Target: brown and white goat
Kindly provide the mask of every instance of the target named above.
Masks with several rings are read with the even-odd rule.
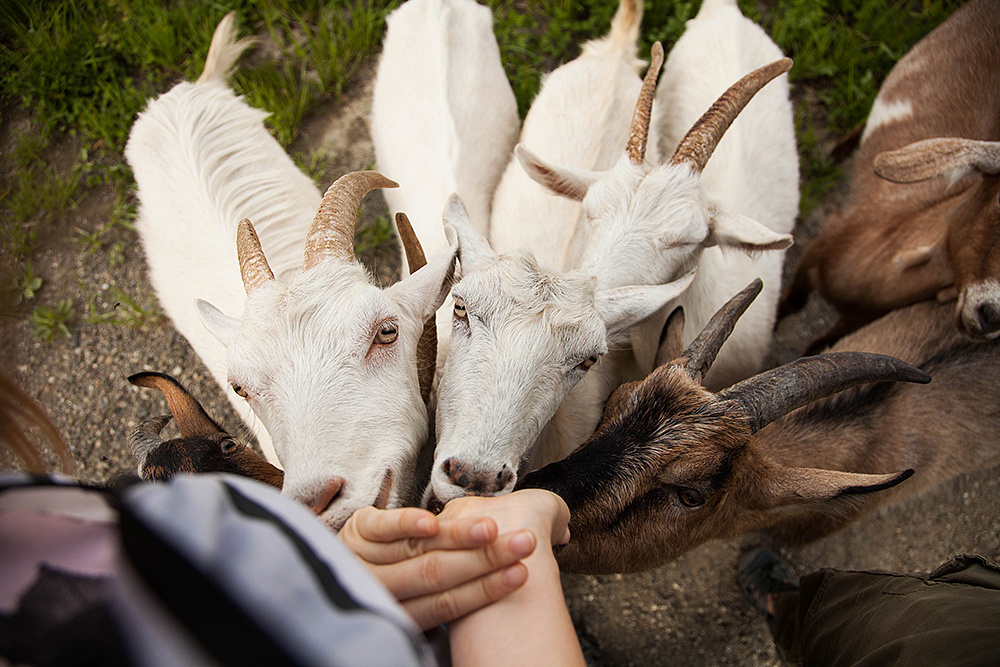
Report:
[[[623,385],[612,395],[596,435],[567,458],[528,475],[523,486],[551,489],[562,496],[570,506],[572,539],[560,554],[561,565],[570,570],[593,572],[638,571],[665,563],[703,542],[762,530],[788,543],[804,543],[833,532],[883,504],[922,491],[962,473],[1000,463],[997,435],[1000,430],[1000,342],[976,343],[960,335],[951,322],[948,305],[926,302],[893,312],[839,342],[831,354],[808,357],[758,375],[713,395],[700,382],[754,290],[749,288],[728,304],[679,358],[658,368],[644,380]],[[678,315],[667,323],[664,347],[667,359],[680,349]],[[934,379],[927,387],[889,381],[925,382]]]
[[[960,329],[974,339],[991,339],[1000,335],[1000,202],[1000,4],[992,0],[972,0],[914,46],[893,68],[874,102],[854,165],[848,208],[827,218],[818,237],[807,247],[797,267],[793,283],[782,299],[783,314],[802,308],[811,290],[816,290],[840,312],[841,320],[825,340],[832,340],[894,309],[927,299],[951,300],[958,296],[955,316]]]
[[[225,472],[251,477],[280,489],[283,481],[283,472],[263,459],[240,440],[232,436],[207,414],[202,406],[176,379],[163,373],[143,372],[130,375],[129,382],[137,386],[159,389],[164,395],[182,438],[163,440],[159,434],[169,421],[171,416],[155,417],[144,421],[131,433],[129,440],[130,449],[138,461],[138,474],[142,479],[164,481],[179,473]]]

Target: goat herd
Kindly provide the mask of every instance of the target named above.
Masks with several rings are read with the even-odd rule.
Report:
[[[183,439],[160,440],[167,416],[143,423],[131,438],[142,477],[161,480],[177,472],[228,471],[254,476],[304,503],[335,530],[359,507],[420,504],[434,509],[456,497],[540,486],[560,494],[571,508],[571,541],[558,555],[568,571],[619,572],[653,568],[712,538],[762,531],[792,544],[816,540],[882,505],[1000,461],[1000,201],[1000,2],[972,0],[914,47],[893,69],[876,99],[855,159],[849,207],[830,217],[805,250],[788,292],[780,294],[782,266],[798,210],[798,162],[787,76],[793,62],[729,0],[707,0],[668,55],[655,43],[644,80],[636,56],[643,2],[622,0],[606,36],[585,45],[579,57],[548,74],[522,125],[500,59],[489,10],[472,0],[410,0],[390,15],[374,87],[371,127],[378,171],[346,173],[322,195],[265,130],[263,114],[233,94],[226,79],[250,40],[237,40],[231,15],[218,25],[202,75],[152,100],[135,122],[125,153],[139,186],[139,232],[159,302],[255,431],[267,461],[224,431],[174,379],[142,372],[129,380],[164,391]],[[380,188],[397,222],[409,269],[398,283],[381,290],[353,254],[354,223],[362,199]],[[842,320],[815,347],[826,352],[761,372],[777,315],[800,309],[813,289],[837,308]]]

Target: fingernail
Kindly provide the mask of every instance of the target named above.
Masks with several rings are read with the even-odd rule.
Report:
[[[521,564],[515,564],[504,571],[502,575],[502,581],[507,587],[516,588],[520,586],[526,581],[528,572],[526,567]]]
[[[526,557],[532,553],[535,547],[535,539],[533,534],[529,531],[521,531],[514,535],[510,541],[510,548],[513,554],[520,558]]]

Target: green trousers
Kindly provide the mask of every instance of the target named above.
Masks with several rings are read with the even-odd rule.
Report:
[[[904,665],[962,666],[981,665],[1000,666],[1000,566],[979,556],[962,555],[953,558],[928,576],[912,576],[881,572],[861,572],[826,569],[801,577],[799,590],[780,594],[776,604],[774,637],[780,656],[791,665],[865,666]]]

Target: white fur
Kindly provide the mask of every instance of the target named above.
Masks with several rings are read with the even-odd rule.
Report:
[[[235,62],[232,24],[229,16],[219,25],[202,80],[180,84],[150,103],[134,124],[125,154],[139,185],[140,215],[137,226],[149,264],[151,281],[166,312],[233,399],[230,381],[245,389],[248,399],[235,398],[234,404],[246,420],[251,408],[268,431],[256,430],[269,459],[280,461],[285,470],[284,493],[309,503],[336,477],[345,480],[341,492],[321,516],[336,528],[355,510],[374,503],[388,469],[394,473],[389,505],[409,501],[415,457],[426,438],[429,423],[420,397],[414,355],[423,320],[442,302],[453,267],[455,249],[386,291],[377,289],[361,265],[328,260],[301,272],[305,234],[322,198],[313,183],[296,167],[262,125],[264,113],[248,106],[226,87],[224,62]],[[236,258],[235,227],[244,216],[253,222],[275,278],[246,295]],[[398,326],[398,338],[392,345],[378,345],[374,339],[380,325],[389,320]]]
[[[472,0],[410,0],[389,15],[374,87],[371,129],[378,170],[401,185],[384,193],[390,211],[407,213],[429,259],[439,256],[449,248],[441,222],[441,215],[450,194],[458,193],[466,204],[473,226],[484,235],[488,230],[492,196],[515,142],[520,123],[516,100],[500,61],[499,48],[492,30],[492,11]],[[444,308],[438,313],[439,365],[444,361],[451,320],[451,308]]]

